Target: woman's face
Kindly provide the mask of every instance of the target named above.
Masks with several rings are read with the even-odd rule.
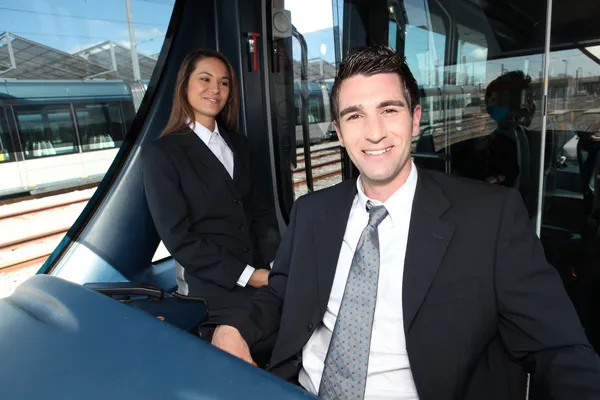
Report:
[[[197,62],[194,70],[188,79],[187,94],[188,101],[193,109],[196,121],[205,124],[212,125],[215,118],[224,107],[228,99],[230,88],[230,78],[228,70],[226,66],[221,60],[214,58],[202,58]]]

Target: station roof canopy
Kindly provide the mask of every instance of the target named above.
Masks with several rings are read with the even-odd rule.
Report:
[[[133,69],[130,49],[124,45],[110,41],[71,54],[44,45],[9,32],[0,33],[0,78],[5,79],[34,80],[71,80],[94,79],[134,81]],[[148,81],[154,69],[157,58],[137,52],[140,70],[140,77],[142,81]]]
[[[93,63],[99,64],[112,71],[110,76],[126,80],[134,80],[134,76],[130,49],[123,45],[112,41],[108,41],[80,51],[74,54]],[[137,52],[140,71],[140,76],[141,80],[149,80],[154,69],[157,59],[149,55],[138,52]]]
[[[3,32],[0,36],[0,78],[57,80],[62,79],[85,79],[108,71],[105,67],[82,58],[38,43],[8,32]]]

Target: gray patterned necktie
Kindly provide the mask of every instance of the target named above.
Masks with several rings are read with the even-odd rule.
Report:
[[[326,358],[324,364],[324,369],[320,384],[319,397],[325,399],[363,399],[365,392],[371,336],[377,293],[379,265],[379,247],[378,226],[388,214],[384,206],[377,206],[369,208],[369,221],[362,233],[354,254],[343,297]]]

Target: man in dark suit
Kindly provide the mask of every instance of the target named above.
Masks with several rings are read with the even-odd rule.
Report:
[[[449,400],[466,398],[482,359],[490,355],[489,348],[517,361],[532,373],[532,382],[544,399],[600,399],[600,360],[588,343],[575,312],[553,267],[546,262],[541,244],[531,228],[524,204],[515,190],[416,168],[410,156],[412,138],[419,134],[420,109],[417,84],[402,58],[383,46],[355,50],[342,62],[332,90],[332,109],[339,138],[360,172],[360,177],[300,198],[293,207],[290,224],[277,254],[268,284],[230,315],[223,316],[213,338],[213,344],[251,363],[251,350],[277,335],[267,370],[285,379],[297,382],[311,393],[330,399],[393,398],[398,399]],[[475,398],[490,398],[476,393]]]

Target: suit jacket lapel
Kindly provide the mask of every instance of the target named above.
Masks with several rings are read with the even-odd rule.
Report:
[[[427,293],[454,233],[455,225],[440,218],[451,205],[436,182],[428,175],[427,171],[419,169],[418,181],[413,204],[404,268],[403,287],[403,306],[405,333],[408,333],[414,319]]]
[[[317,271],[318,301],[320,309],[320,316],[322,316],[325,312],[333,282],[340,252],[351,208],[357,191],[356,186],[356,180],[352,179],[344,182],[339,186],[339,192],[333,192],[319,220],[313,224],[314,236],[314,243]]]
[[[232,179],[228,172],[221,162],[204,142],[190,129],[180,135],[179,134],[181,143],[190,162],[200,176],[205,176],[207,168],[212,173],[221,175],[221,177],[227,181],[232,181]],[[235,167],[235,158],[234,160],[234,169]]]

